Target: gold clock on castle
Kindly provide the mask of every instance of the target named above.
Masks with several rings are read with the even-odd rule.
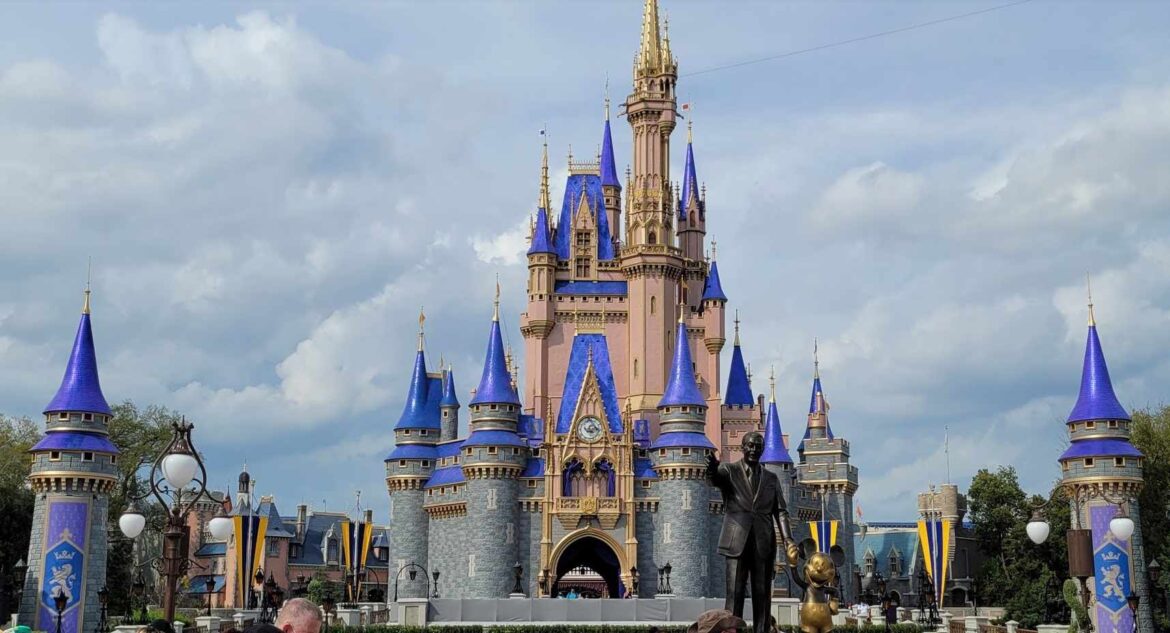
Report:
[[[578,424],[577,436],[583,441],[590,443],[596,442],[601,437],[603,430],[602,424],[597,417],[588,416],[581,419]]]

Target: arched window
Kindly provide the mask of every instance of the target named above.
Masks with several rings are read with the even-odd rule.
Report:
[[[638,377],[638,360],[634,358],[633,365],[633,375],[635,378]]]
[[[562,496],[567,497],[574,497],[582,495],[584,488],[584,464],[575,458],[566,463],[562,473]]]
[[[657,244],[657,240],[655,231],[650,231],[648,237],[648,244],[652,245]]]
[[[656,297],[652,296],[650,302],[650,314],[653,315],[656,313]]]
[[[865,565],[865,574],[873,574],[875,570],[876,566],[876,562],[875,557],[872,550],[866,552],[864,559]]]
[[[693,227],[696,223],[696,220],[695,213],[692,209],[689,214],[689,222]]]
[[[612,464],[606,459],[602,459],[595,465],[590,493],[596,496],[614,497],[615,493],[616,482],[615,475],[615,470]]]

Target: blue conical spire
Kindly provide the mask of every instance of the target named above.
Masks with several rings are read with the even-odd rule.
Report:
[[[775,382],[773,369],[771,380],[771,392],[764,430],[764,450],[761,457],[761,463],[793,463],[784,443],[783,433],[775,399]]]
[[[688,122],[688,137],[686,157],[684,168],[684,179],[682,193],[679,204],[679,217],[683,219],[692,199],[698,200],[699,196],[698,183],[696,173],[690,124]]]
[[[709,269],[708,275],[704,285],[703,300],[717,300],[726,302],[728,298],[721,287],[721,283],[716,262],[712,259]]]
[[[440,406],[445,407],[458,407],[459,404],[453,379],[453,369],[448,369],[445,374],[443,385],[443,394],[440,402]]]
[[[812,424],[815,418],[824,416],[825,437],[830,440],[834,438],[827,414],[829,406],[825,399],[819,372],[819,349],[816,341],[814,339],[814,374],[809,411],[809,424],[802,439],[809,439],[811,435]]]
[[[539,253],[553,253],[549,228],[547,212],[545,208],[538,209],[530,247],[527,252],[528,255]]]
[[[512,379],[509,370],[504,348],[499,321],[499,287],[497,282],[495,306],[482,376],[475,394],[470,403],[472,405],[490,403],[511,404],[520,405],[519,400],[511,383]]]
[[[607,86],[607,94],[605,100],[605,119],[600,163],[601,179],[602,186],[613,186],[620,189],[621,185],[618,179],[614,155],[609,114],[609,108],[608,85]]]
[[[1068,418],[1067,423],[1089,420],[1131,420],[1130,416],[1115,395],[1097,331],[1090,301],[1088,333],[1084,358],[1081,383],[1078,399]]]
[[[675,348],[671,369],[665,392],[657,407],[688,405],[693,406],[705,406],[706,404],[699,390],[694,377],[694,370],[687,335],[687,329],[680,314],[677,330]]]
[[[428,396],[428,381],[424,349],[419,349],[416,354],[416,358],[412,372],[412,376],[403,411],[394,429],[421,428],[430,428],[437,425],[430,422],[426,407]]]
[[[748,379],[747,373],[740,345],[738,311],[734,320],[735,328],[735,334],[733,348],[733,354],[730,368],[725,400],[725,405],[752,406],[755,402]]]
[[[90,291],[87,286],[81,319],[75,337],[73,348],[60,386],[56,394],[44,411],[45,414],[61,412],[83,412],[113,415],[101,390],[91,324],[90,307]]]

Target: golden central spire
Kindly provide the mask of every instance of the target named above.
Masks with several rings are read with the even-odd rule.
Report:
[[[1093,309],[1094,304],[1093,303],[1091,291],[1091,280],[1088,273],[1086,273],[1086,281],[1088,301],[1088,326],[1095,326],[1095,319]]]
[[[87,279],[86,288],[84,292],[84,297],[82,314],[86,315],[90,314],[91,277],[92,269],[92,258],[90,258],[87,265]]]
[[[663,69],[657,0],[645,0],[643,17],[641,43],[639,49],[636,67],[637,74],[656,74]]]
[[[547,133],[543,142],[542,157],[540,194],[539,207],[545,209],[546,213],[551,213],[551,207],[548,174],[548,154]]]

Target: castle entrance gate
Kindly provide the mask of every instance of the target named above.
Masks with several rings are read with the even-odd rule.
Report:
[[[615,547],[608,535],[590,530],[589,533],[580,533],[566,537],[554,552],[555,577],[550,594],[556,598],[572,592],[583,598],[621,598],[625,592],[626,586],[621,574],[624,567],[620,548]]]

